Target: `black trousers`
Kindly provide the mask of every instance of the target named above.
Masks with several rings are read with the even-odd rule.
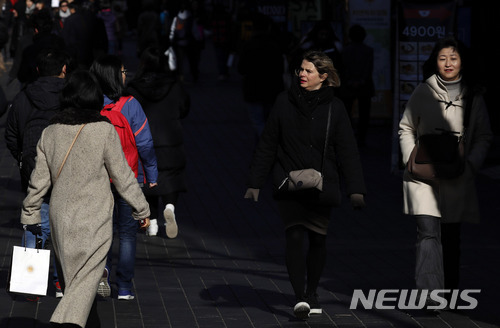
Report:
[[[297,300],[303,300],[311,295],[315,295],[326,261],[326,236],[310,230],[301,225],[295,225],[285,229],[286,237],[286,264],[289,278]],[[308,236],[309,246],[305,252],[304,248],[304,241],[306,233]]]
[[[443,257],[444,279],[445,289],[458,289],[460,274],[460,257],[461,253],[460,248],[460,243],[461,223],[441,223],[441,238],[443,253]]]

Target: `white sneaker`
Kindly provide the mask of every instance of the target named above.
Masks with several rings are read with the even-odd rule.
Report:
[[[308,303],[303,301],[300,301],[295,305],[293,310],[296,317],[303,320],[308,318],[310,313],[310,307]]]
[[[146,233],[149,236],[156,236],[158,232],[158,228],[157,219],[151,219],[150,222],[150,226],[147,228]]]
[[[166,230],[166,234],[168,238],[174,238],[177,236],[178,232],[178,227],[175,219],[174,206],[173,204],[167,204],[163,213],[166,223],[165,222]]]

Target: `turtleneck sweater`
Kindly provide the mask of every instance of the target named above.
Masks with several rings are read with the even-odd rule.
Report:
[[[462,90],[461,81],[461,76],[459,79],[452,81],[446,81],[442,79],[438,74],[437,76],[439,81],[441,81],[447,89],[449,97],[451,101],[456,101],[458,100]]]

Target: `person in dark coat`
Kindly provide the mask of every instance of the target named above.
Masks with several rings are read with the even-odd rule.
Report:
[[[107,53],[108,46],[108,42],[104,24],[101,20],[97,18],[95,14],[89,10],[84,9],[77,3],[73,2],[68,5],[71,15],[66,18],[61,34],[71,54],[75,59],[78,66],[82,68],[89,68],[95,58]]]
[[[286,246],[286,264],[289,277],[296,299],[294,311],[297,318],[304,319],[311,314],[323,313],[317,298],[317,289],[326,260],[326,238],[328,226],[333,207],[339,206],[341,202],[341,181],[355,209],[364,207],[364,196],[366,192],[361,164],[355,139],[345,108],[341,100],[334,96],[334,87],[339,85],[340,81],[330,58],[324,52],[312,51],[304,54],[303,61],[289,90],[279,95],[270,115],[251,162],[248,186],[245,197],[257,201],[260,190],[266,183],[268,174],[273,170],[274,197],[285,226]],[[323,181],[322,192],[317,189],[309,189],[298,191],[289,191],[287,178],[290,171],[306,169],[311,168],[322,173]],[[304,235],[308,236],[309,246],[305,255],[303,248]]]
[[[277,38],[272,29],[273,24],[269,17],[257,13],[253,19],[253,34],[251,38],[242,45],[237,68],[243,79],[242,91],[250,119],[258,138],[261,134],[271,108],[278,94],[284,90],[283,74],[284,70],[284,57]]]
[[[21,56],[17,73],[17,77],[20,82],[24,84],[28,84],[34,81],[38,78],[38,74],[36,66],[36,61],[37,55],[46,49],[55,49],[65,51],[66,47],[64,40],[59,36],[53,33],[52,34],[53,22],[50,12],[47,10],[41,10],[39,11],[35,11],[30,17],[29,21],[30,25],[33,30],[32,43],[24,48]]]
[[[352,121],[352,116],[353,104],[357,99],[359,118],[356,128],[357,139],[360,145],[365,145],[367,133],[369,127],[371,104],[371,99],[374,94],[374,84],[372,76],[374,65],[374,52],[373,48],[363,43],[366,36],[366,30],[360,25],[353,25],[349,30],[349,37],[351,41],[342,51],[343,74],[343,84],[341,88],[341,96],[347,109]]]
[[[10,36],[10,40],[9,49],[11,57],[15,57],[17,46],[19,41],[22,37],[26,28],[27,19],[26,14],[26,1],[12,0],[6,0],[5,3],[5,7],[4,12],[6,13],[7,21],[7,26],[11,26],[12,30]]]
[[[165,206],[164,215],[166,223],[166,233],[168,238],[174,238],[178,232],[174,211],[180,193],[187,191],[184,175],[186,164],[186,157],[183,144],[183,134],[181,120],[188,115],[190,107],[190,98],[179,81],[175,80],[175,75],[168,70],[167,57],[163,56],[158,47],[149,47],[142,52],[139,69],[133,80],[128,85],[128,90],[140,103],[148,119],[153,139],[158,168],[158,186],[152,189],[143,188],[152,212],[152,223],[148,231],[148,235],[156,235],[154,219],[159,218],[158,211],[160,203]]]
[[[137,56],[140,58],[143,50],[150,46],[160,46],[161,23],[160,19],[160,15],[157,9],[154,1],[150,0],[145,0],[142,4],[142,11],[138,17],[137,22]]]
[[[66,74],[68,70],[69,56],[61,50],[46,49],[41,51],[36,60],[36,67],[40,77],[17,94],[12,102],[6,123],[5,136],[6,145],[13,157],[17,160],[20,171],[22,191],[27,193],[30,176],[35,168],[37,152],[36,147],[43,131],[49,124],[51,120],[60,110],[60,95],[64,86]],[[51,234],[49,219],[49,207],[50,191],[42,203],[41,218],[42,246],[46,246]],[[35,235],[26,230],[22,238],[22,245],[35,249],[36,241]],[[62,297],[62,292],[58,277],[57,270],[53,270],[53,279],[57,297]]]
[[[310,31],[303,36],[296,49],[292,51],[292,56],[290,64],[293,68],[299,66],[304,53],[310,50],[322,51],[330,57],[339,75],[342,68],[342,62],[341,53],[343,49],[342,43],[338,37],[332,25],[332,21],[322,20],[315,23],[312,27]]]

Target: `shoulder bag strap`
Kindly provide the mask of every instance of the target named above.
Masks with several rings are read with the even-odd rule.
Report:
[[[85,125],[86,124],[82,124],[79,129],[72,142],[65,156],[61,165],[60,166],[56,176],[56,180],[57,180],[60,174],[67,159],[71,150],[77,139],[81,131]]]
[[[466,135],[470,119],[470,118],[474,96],[472,92],[468,93],[465,99],[464,115],[463,124],[463,132],[462,139],[463,139],[465,143],[467,140]]]
[[[326,132],[325,141],[324,147],[323,154],[321,169],[321,173],[322,175],[324,165],[325,163],[326,154],[328,145],[329,133],[331,122],[331,116],[332,106],[330,102],[329,108],[328,115]]]

